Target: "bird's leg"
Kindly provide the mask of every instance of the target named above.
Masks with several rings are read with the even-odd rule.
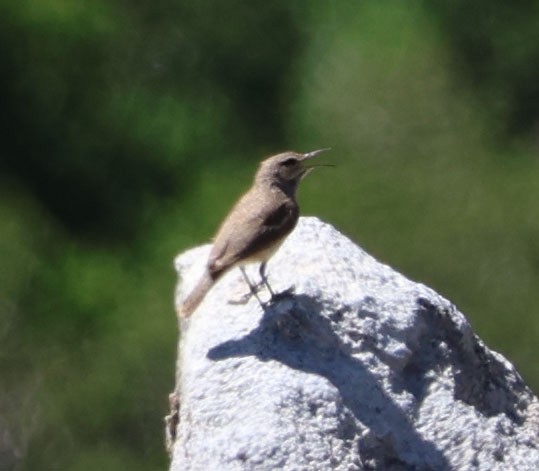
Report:
[[[242,302],[247,302],[250,297],[253,296],[257,299],[262,307],[266,306],[264,304],[258,295],[258,287],[252,283],[247,274],[243,266],[239,266],[239,267],[244,278],[249,288],[250,292],[242,298]]]
[[[266,286],[271,295],[271,300],[273,301],[286,296],[294,292],[295,288],[293,286],[279,293],[275,293],[271,287],[268,281],[267,276],[265,271],[267,262],[262,262],[259,269],[259,272],[262,282],[260,282]]]
[[[271,302],[286,296],[294,292],[294,288],[293,286],[282,292],[278,293],[274,292],[269,283],[267,277],[265,270],[266,268],[266,261],[260,264],[259,272],[261,279],[260,283],[255,284],[250,280],[243,266],[239,266],[242,274],[249,288],[249,292],[244,295],[238,300],[229,301],[230,304],[245,304],[253,296],[256,298],[260,305],[264,308],[267,304],[262,301],[258,294],[259,291],[262,286],[266,286],[271,296],[270,301]]]
[[[255,296],[259,303],[264,306],[264,304],[258,296],[258,292],[263,285],[263,281],[255,285],[248,277],[244,267],[240,265],[239,268],[243,276],[243,277],[249,288],[249,292],[243,295],[238,299],[227,301],[231,304],[243,304],[247,303],[252,296]]]
[[[276,296],[270,285],[268,281],[267,276],[265,272],[267,263],[266,261],[265,261],[260,264],[259,271],[259,273],[261,278],[262,284],[264,284],[267,288],[270,293],[272,298]]]
[[[249,287],[249,292],[243,295],[241,298],[232,300],[232,299],[227,302],[230,304],[245,304],[253,296],[255,297],[262,307],[264,307],[264,304],[258,295],[258,291],[259,287],[253,284],[247,275],[244,267],[240,266],[241,273],[246,282]]]

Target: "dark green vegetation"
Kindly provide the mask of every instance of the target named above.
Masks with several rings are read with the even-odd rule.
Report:
[[[258,161],[265,155],[290,148],[303,151],[329,146],[334,150],[324,158],[338,167],[316,170],[298,192],[304,214],[315,214],[337,226],[375,256],[450,298],[468,315],[480,337],[515,363],[530,385],[538,391],[539,277],[539,1],[500,2],[396,2],[222,2],[21,0],[0,0],[0,94],[2,141],[0,157],[0,417],[8,423],[25,470],[165,469],[162,422],[173,385],[177,331],[172,305],[174,254],[208,240],[230,204],[249,183]]]

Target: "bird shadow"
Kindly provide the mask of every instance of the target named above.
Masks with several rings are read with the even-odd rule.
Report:
[[[290,368],[325,378],[337,389],[343,406],[361,423],[369,428],[369,432],[358,440],[359,454],[365,463],[376,463],[376,469],[427,470],[450,470],[449,462],[435,444],[424,439],[416,430],[410,420],[402,410],[384,390],[378,377],[370,371],[368,367],[351,355],[350,349],[335,332],[331,320],[321,315],[323,307],[317,300],[305,295],[294,295],[275,302],[265,308],[259,325],[242,338],[226,341],[210,349],[207,354],[208,359],[215,361],[236,357],[254,356],[262,361],[277,361]],[[356,437],[355,426],[346,427],[342,438],[352,440]],[[334,313],[332,322],[338,322],[342,315]]]

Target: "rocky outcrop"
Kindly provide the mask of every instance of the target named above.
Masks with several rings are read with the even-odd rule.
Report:
[[[294,291],[263,307],[253,298],[245,304],[234,304],[247,290],[239,270],[231,270],[211,291],[192,317],[182,323],[175,399],[179,399],[179,407],[169,419],[173,471],[210,470],[534,470],[539,469],[539,403],[512,365],[503,357],[485,346],[456,307],[428,287],[410,280],[370,256],[332,227],[314,218],[301,218],[298,226],[268,264],[268,276],[274,290],[282,291],[294,286]],[[187,251],[175,260],[181,279],[176,302],[185,297],[203,271],[209,246]],[[251,276],[256,279],[256,267],[252,267]]]

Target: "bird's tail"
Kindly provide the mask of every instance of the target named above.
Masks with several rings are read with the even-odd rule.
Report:
[[[214,283],[215,279],[211,276],[207,269],[204,274],[195,287],[192,291],[179,307],[177,313],[179,317],[188,317],[195,311],[198,306],[202,301],[207,293]]]

